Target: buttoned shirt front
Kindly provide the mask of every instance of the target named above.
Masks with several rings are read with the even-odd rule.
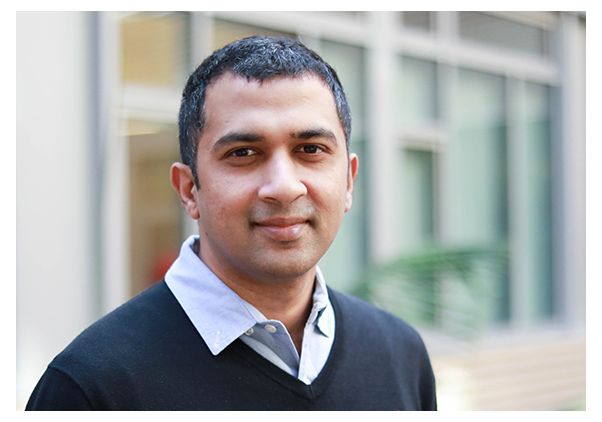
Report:
[[[334,340],[335,319],[323,276],[317,267],[310,314],[304,328],[301,354],[298,353],[288,331],[282,322],[266,318],[259,310],[239,296],[223,282],[208,268],[194,251],[193,247],[199,236],[190,236],[182,245],[179,256],[166,273],[165,278],[166,283],[205,342],[213,355],[217,355],[238,338],[269,361],[306,384],[310,384],[317,376],[325,364]]]

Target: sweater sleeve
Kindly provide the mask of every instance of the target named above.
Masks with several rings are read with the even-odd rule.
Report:
[[[39,381],[31,395],[25,409],[26,411],[33,410],[92,410],[90,403],[85,394],[77,383],[68,375],[54,368],[49,366]]]

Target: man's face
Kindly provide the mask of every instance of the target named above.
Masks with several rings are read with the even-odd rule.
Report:
[[[227,73],[216,80],[207,90],[205,104],[205,125],[198,145],[197,166],[200,185],[195,195],[203,261],[220,277],[227,280],[262,282],[287,282],[309,273],[313,279],[313,269],[334,239],[345,212],[351,207],[353,183],[359,163],[355,155],[348,156],[343,130],[338,118],[332,93],[320,79],[309,74],[299,78],[278,78],[261,83]]]

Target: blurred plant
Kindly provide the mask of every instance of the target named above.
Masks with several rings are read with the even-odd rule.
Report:
[[[377,266],[370,267],[359,279],[352,293],[367,300],[415,325],[432,327],[444,333],[467,340],[477,337],[487,323],[496,319],[503,319],[508,299],[507,284],[508,252],[505,244],[468,247],[434,247],[409,255],[400,256],[390,261]]]

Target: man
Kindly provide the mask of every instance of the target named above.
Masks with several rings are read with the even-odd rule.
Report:
[[[345,212],[351,208],[353,185],[358,169],[358,157],[348,151],[351,126],[350,109],[335,71],[315,53],[295,40],[253,36],[225,46],[208,57],[190,77],[184,90],[179,119],[181,162],[171,167],[171,180],[188,215],[198,221],[199,235],[185,240],[179,256],[162,281],[92,325],[52,361],[29,400],[27,409],[254,410],[434,410],[436,406],[434,379],[429,359],[419,335],[402,321],[363,302],[329,289],[316,265],[334,239]]]

